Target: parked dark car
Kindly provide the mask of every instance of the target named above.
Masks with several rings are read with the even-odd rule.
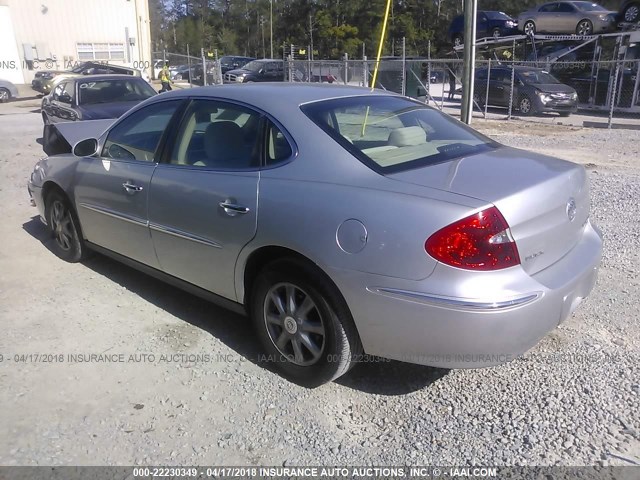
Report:
[[[46,95],[50,93],[55,87],[59,83],[64,79],[84,75],[111,74],[121,74],[142,77],[142,71],[124,66],[95,62],[84,62],[71,69],[62,71],[58,70],[49,70],[39,71],[35,73],[35,77],[32,82],[32,88],[38,92]]]
[[[614,84],[615,76],[615,70],[605,69],[599,69],[595,75],[589,71],[576,74],[565,81],[577,91],[580,103],[589,104],[602,107],[607,105],[607,99],[611,94],[609,86]],[[624,68],[619,71],[619,76],[617,82],[615,107],[619,107],[628,108],[633,106],[633,94],[638,72],[629,68]],[[636,105],[640,105],[640,97],[636,99]]]
[[[219,60],[221,71],[223,74],[229,71],[240,68],[244,67],[248,63],[256,59],[252,57],[226,55],[219,58]]]
[[[49,152],[57,142],[57,133],[54,125],[60,122],[69,122],[85,120],[112,119],[117,118],[142,101],[155,95],[156,91],[145,81],[141,78],[122,75],[95,75],[93,76],[74,77],[62,81],[54,88],[53,92],[42,99],[41,113],[44,124],[43,133],[43,146],[47,154],[54,154]]]
[[[514,35],[518,33],[517,24],[516,20],[503,12],[497,11],[479,11],[477,15],[476,32],[476,38],[480,38],[491,37],[498,38],[502,36]],[[455,46],[459,46],[463,44],[464,21],[464,15],[460,15],[455,17],[450,25],[448,35],[450,39]]]
[[[577,110],[578,96],[574,88],[568,85],[563,84],[549,73],[541,69],[528,67],[516,66],[514,76],[513,107],[523,115],[529,115],[535,113],[556,112],[563,116],[568,116]],[[474,102],[479,106],[484,106],[487,96],[487,82],[489,86],[488,93],[488,106],[508,107],[510,102],[512,71],[510,67],[492,67],[490,73],[485,67],[476,71],[474,87]]]
[[[284,64],[283,60],[277,59],[259,59],[247,63],[243,68],[231,70],[224,74],[223,79],[224,83],[237,83],[260,82],[265,82],[284,81]]]
[[[636,23],[640,21],[640,0],[626,0],[621,3],[619,10],[618,21],[622,22],[631,23]]]

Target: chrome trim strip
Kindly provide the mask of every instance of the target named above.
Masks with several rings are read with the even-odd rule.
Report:
[[[542,296],[542,292],[534,292],[523,296],[505,300],[490,302],[465,298],[458,298],[390,288],[378,287],[367,287],[368,291],[378,294],[406,300],[415,301],[430,305],[464,310],[483,311],[497,311],[522,306],[532,302]]]
[[[221,249],[222,245],[218,243],[202,237],[173,228],[153,223],[149,223],[149,228],[155,231],[167,234],[183,239],[191,241],[215,248]]]
[[[128,222],[139,226],[148,227],[148,221],[139,218],[134,216],[123,214],[114,210],[85,203],[79,203],[79,206],[92,211],[103,214],[107,216]]]

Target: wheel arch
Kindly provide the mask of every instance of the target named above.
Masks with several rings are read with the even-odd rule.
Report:
[[[259,272],[268,264],[275,261],[287,258],[301,263],[313,270],[331,285],[335,292],[341,299],[348,308],[348,304],[333,279],[315,262],[306,256],[290,248],[276,245],[266,245],[258,248],[249,254],[242,268],[239,285],[236,286],[238,299],[248,308],[254,281]]]

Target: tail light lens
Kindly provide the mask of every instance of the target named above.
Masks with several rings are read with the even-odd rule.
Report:
[[[491,207],[482,211],[467,217],[443,228],[429,237],[425,243],[426,252],[442,263],[452,266],[470,270],[487,271],[497,270],[521,264],[516,244],[511,235],[509,225],[496,207]]]

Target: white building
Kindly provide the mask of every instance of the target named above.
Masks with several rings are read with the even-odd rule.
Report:
[[[91,60],[131,66],[151,73],[150,28],[148,0],[0,0],[0,78],[19,84],[25,83],[30,84],[37,70],[66,70],[83,61]]]

